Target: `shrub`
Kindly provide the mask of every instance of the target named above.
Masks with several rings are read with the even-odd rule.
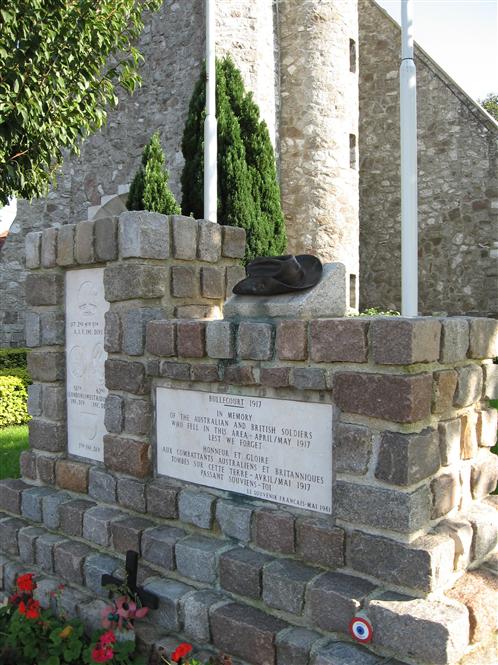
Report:
[[[159,133],[157,131],[143,150],[142,163],[132,182],[126,206],[130,210],[145,210],[170,215],[179,214],[181,210],[174,197],[168,185],[169,175],[165,167],[165,158],[160,141]]]
[[[19,368],[27,368],[27,357],[28,349],[24,348],[0,348],[0,369]]]
[[[281,205],[274,154],[266,123],[260,120],[259,110],[250,93],[246,93],[240,72],[229,57],[216,62],[216,108],[218,127],[218,194],[217,215],[219,224],[239,226],[246,230],[247,238],[245,261],[263,255],[277,255],[284,252],[286,244],[285,225]],[[182,148],[185,164],[182,174],[182,210],[185,215],[193,214],[195,218],[203,218],[203,163],[205,106],[205,86],[206,76],[204,70],[194,89],[182,141]]]
[[[19,377],[13,376],[0,376],[0,427],[11,425],[17,425],[25,423],[29,420],[27,409],[27,393],[26,388],[23,382]]]
[[[0,377],[5,376],[11,376],[18,377],[23,383],[25,387],[32,384],[32,380],[30,375],[27,369],[23,367],[14,367],[10,369],[0,369]]]

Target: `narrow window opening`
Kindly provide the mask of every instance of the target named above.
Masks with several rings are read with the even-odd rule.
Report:
[[[350,68],[350,72],[355,73],[356,71],[356,44],[355,40],[351,39],[349,41],[349,50]]]
[[[354,134],[350,134],[349,136],[349,140],[350,162],[350,168],[355,169],[356,169],[356,137]]]
[[[350,308],[355,309],[356,309],[356,274],[350,274],[349,281],[349,294]]]

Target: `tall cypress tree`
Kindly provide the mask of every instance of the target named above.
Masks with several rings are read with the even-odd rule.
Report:
[[[247,234],[246,261],[258,256],[280,254],[285,250],[286,242],[285,226],[281,207],[274,155],[266,123],[260,120],[259,110],[250,93],[245,92],[241,74],[229,57],[216,62],[216,101],[218,128],[218,223],[243,227]],[[187,121],[183,136],[182,147],[185,163],[182,175],[182,212],[188,216],[191,212],[197,219],[203,215],[203,163],[205,104],[205,69],[195,87],[190,103]]]
[[[169,215],[179,214],[181,210],[168,185],[169,175],[165,167],[165,158],[160,141],[159,133],[155,132],[143,152],[141,165],[132,182],[126,205],[129,210],[146,210]]]

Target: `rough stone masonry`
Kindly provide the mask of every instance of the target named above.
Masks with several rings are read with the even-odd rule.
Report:
[[[244,232],[186,218],[127,212],[121,216],[32,234],[27,237],[30,368],[30,449],[21,455],[22,479],[0,482],[0,560],[3,589],[9,590],[18,571],[38,571],[42,580],[38,592],[43,603],[50,603],[49,593],[63,578],[69,590],[64,600],[66,611],[87,620],[98,615],[106,596],[100,585],[101,575],[121,568],[128,548],[142,554],[139,582],[159,596],[159,606],[139,628],[140,645],[149,652],[174,638],[191,640],[200,650],[228,650],[239,662],[254,665],[322,665],[399,662],[426,665],[463,663],[492,639],[496,628],[498,519],[496,497],[490,496],[498,481],[497,457],[489,450],[495,442],[497,418],[488,401],[497,394],[498,322],[483,318],[274,318],[219,318],[228,286],[241,276]],[[333,515],[325,515],[159,476],[156,469],[155,390],[159,387],[330,404],[334,407],[333,458]],[[108,392],[105,408],[104,462],[68,455],[65,406],[64,285],[66,271],[103,267],[105,296],[110,305],[105,324],[105,382]],[[373,624],[373,641],[366,647],[350,643],[348,624],[361,610]],[[180,269],[190,278],[175,282]]]

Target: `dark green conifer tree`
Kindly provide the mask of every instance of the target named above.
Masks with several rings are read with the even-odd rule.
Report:
[[[241,74],[229,57],[216,62],[217,83],[216,88],[216,100],[218,131],[218,223],[243,227],[247,234],[246,261],[260,255],[275,255],[284,252],[286,244],[285,226],[281,207],[274,155],[266,123],[260,120],[259,110],[250,93],[245,92]],[[192,96],[182,143],[185,164],[182,176],[182,210],[185,215],[193,214],[197,219],[203,216],[203,137],[205,113],[205,71],[203,71]]]
[[[146,210],[169,215],[180,214],[180,208],[173,195],[168,185],[169,175],[165,167],[165,158],[160,141],[159,133],[155,132],[143,152],[141,165],[132,182],[126,206],[130,210]]]

